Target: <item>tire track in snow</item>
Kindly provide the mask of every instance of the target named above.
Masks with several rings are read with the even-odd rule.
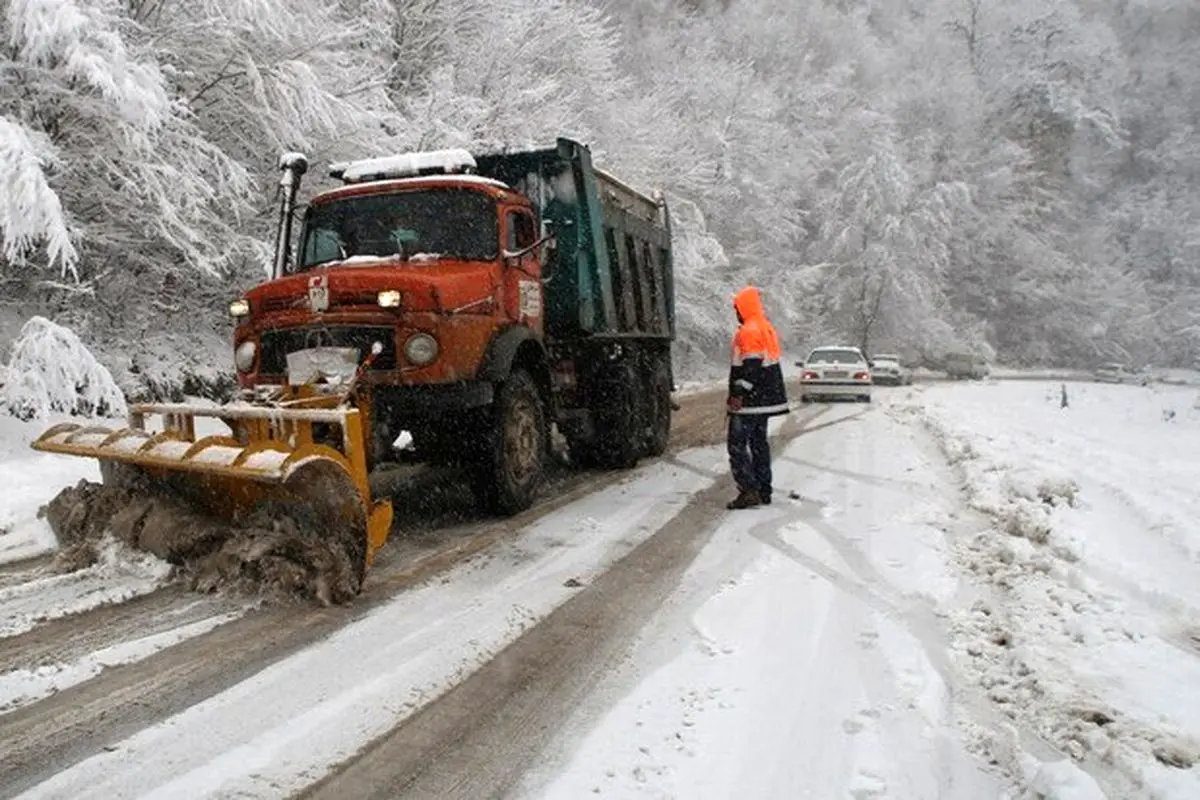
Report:
[[[960,738],[941,732],[956,720],[948,686],[932,698],[926,689],[916,696],[912,687],[945,687],[927,660],[921,642],[837,582],[865,584],[826,546],[805,531],[796,539],[803,518],[821,509],[784,501],[735,521],[728,519],[667,603],[654,611],[650,624],[638,633],[633,657],[622,660],[571,713],[566,728],[519,786],[518,797],[613,795],[685,796],[703,786],[701,775],[710,769],[719,777],[702,793],[716,797],[722,778],[728,791],[732,771],[747,772],[741,761],[700,766],[688,758],[730,755],[726,737],[766,736],[761,751],[762,777],[750,795],[791,795],[805,785],[818,794],[859,797],[976,796],[980,774],[973,760],[965,758]],[[768,617],[778,613],[774,636],[818,637],[794,665],[801,676],[793,689],[773,684],[761,663],[749,661],[739,645],[774,638],[755,627],[761,618],[742,606],[757,602]],[[831,480],[820,463],[822,498],[832,489],[842,507],[860,509],[840,525],[875,530],[876,520],[886,527],[907,504],[912,488],[889,480],[886,494],[862,491],[849,480]],[[855,441],[869,450],[874,441],[851,426],[851,435],[800,441],[776,455],[778,489],[807,481],[789,465],[795,452],[835,454],[840,446],[852,460],[839,473],[863,469],[853,462]],[[819,779],[794,766],[814,760],[813,753],[791,757],[773,737],[776,730],[795,733],[795,722],[770,698],[785,697],[824,754],[815,758]],[[720,709],[743,707],[720,721],[699,722],[691,711],[676,715],[671,691],[711,696],[721,686]],[[811,603],[792,627],[764,584],[779,589],[812,585]],[[775,530],[793,527],[786,544],[796,542],[804,553],[819,551],[825,559],[814,571],[795,565],[773,547]],[[906,770],[882,755],[898,747],[913,754],[917,764]],[[933,735],[911,709],[916,702],[934,724]],[[614,752],[606,758],[589,755],[589,748],[611,746]],[[706,662],[695,651],[732,662]],[[754,695],[764,682],[776,691]],[[927,520],[921,523],[934,540],[936,532]],[[866,459],[867,470],[886,459]],[[871,479],[872,490],[885,484]],[[827,565],[841,565],[830,575]]]
[[[185,640],[203,634],[238,618],[240,614],[235,611],[213,616],[203,616],[194,620],[172,625],[145,635],[128,637],[88,652],[68,662],[58,662],[40,665],[33,669],[16,669],[0,675],[0,715],[93,678],[105,669],[138,661]]]
[[[949,621],[930,598],[918,595],[906,595],[887,580],[848,535],[826,519],[823,501],[802,497],[802,505],[791,510],[785,520],[768,520],[751,530],[755,538],[835,585],[844,593],[876,611],[913,637],[946,688],[948,702],[967,722],[987,731],[995,737],[993,758],[1012,775],[1020,775],[1019,757],[1022,748],[1046,763],[1067,758],[1066,754],[1031,726],[1004,715],[982,689],[975,686],[952,660],[948,645],[954,638]],[[800,523],[810,528],[829,544],[850,570],[850,575],[806,553],[783,539],[778,532],[790,523]],[[883,485],[877,477],[841,470],[835,474],[873,486]],[[1111,785],[1105,768],[1097,763],[1082,765],[1103,785]],[[969,509],[961,508],[972,530],[981,526]],[[926,437],[925,448],[938,452],[928,433],[923,431]]]
[[[33,673],[45,679],[39,682],[59,691],[82,680],[54,680],[56,673],[93,676],[78,667],[89,660],[109,666],[136,661],[164,648],[187,637],[166,635],[174,631],[204,632],[203,622],[215,619],[231,620],[248,610],[251,604],[234,598],[200,597],[178,586],[171,586],[123,603],[106,607],[103,614],[80,614],[58,618],[5,640],[0,652],[0,687],[9,684],[10,691],[0,690],[0,713],[7,713],[53,692],[27,693],[18,684],[21,675]],[[149,637],[158,637],[153,645],[121,649],[122,644],[145,640]]]
[[[625,653],[638,631],[678,586],[680,579],[724,519],[724,502],[732,487],[732,479],[726,474],[711,487],[696,494],[670,522],[479,670],[300,796],[312,798],[377,797],[481,798],[501,796],[511,789],[565,720],[568,712]],[[773,437],[776,441],[852,420],[861,412],[806,429],[803,422],[815,415],[796,415]]]
[[[100,552],[100,562],[71,573],[55,573],[43,568],[28,573],[28,580],[0,589],[0,640],[31,630],[41,623],[90,611],[98,607],[119,604],[159,590],[168,579],[171,571],[170,565],[148,554],[136,552],[110,541]]]
[[[53,561],[53,556],[49,554],[0,564],[0,590],[31,581],[48,573],[48,569]]]

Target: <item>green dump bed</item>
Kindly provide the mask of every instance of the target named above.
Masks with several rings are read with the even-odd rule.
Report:
[[[587,146],[561,137],[554,147],[519,152],[475,155],[479,174],[500,180],[529,197],[543,227],[556,231],[557,247],[544,269],[547,335],[558,340],[598,337],[644,338],[673,340],[675,331],[673,268],[668,208],[593,166]]]

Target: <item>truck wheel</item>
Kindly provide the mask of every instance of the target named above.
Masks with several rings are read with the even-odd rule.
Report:
[[[542,401],[533,379],[523,370],[516,370],[500,385],[495,402],[483,462],[476,478],[480,498],[490,510],[504,514],[515,514],[531,506],[543,481],[547,448],[547,432]]]
[[[645,452],[646,457],[658,457],[665,453],[669,442],[672,410],[671,403],[671,381],[668,365],[660,359],[654,365],[650,374],[649,418],[650,426]]]
[[[591,454],[599,466],[619,469],[635,467],[643,445],[636,421],[640,416],[635,392],[639,391],[640,382],[633,368],[628,363],[621,363],[614,366],[601,382],[593,406],[593,417],[597,434],[597,440]]]

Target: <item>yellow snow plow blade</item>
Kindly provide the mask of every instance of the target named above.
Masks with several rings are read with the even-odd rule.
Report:
[[[347,537],[361,584],[365,570],[390,533],[393,512],[390,500],[373,501],[370,494],[364,435],[365,414],[357,408],[328,407],[337,402],[332,398],[314,397],[276,405],[237,404],[215,407],[180,404],[142,404],[131,407],[129,427],[116,430],[68,423],[53,426],[31,444],[35,450],[97,458],[106,484],[120,480],[118,464],[131,466],[215,516],[236,519],[274,503],[300,508],[324,535]],[[231,435],[195,437],[195,418],[221,418],[230,429]],[[162,431],[151,433],[144,428],[147,415],[162,416]]]

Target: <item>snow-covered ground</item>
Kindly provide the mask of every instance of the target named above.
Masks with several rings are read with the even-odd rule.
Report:
[[[565,601],[594,575],[626,554],[678,512],[688,498],[710,484],[723,456],[718,448],[692,452],[686,460],[694,470],[663,462],[640,469],[630,480],[588,497],[544,518],[518,538],[497,548],[482,560],[462,566],[442,580],[403,595],[321,643],[268,668],[252,678],[59,774],[30,793],[34,797],[108,798],[130,794],[170,797],[287,796],[358,750],[452,686]],[[121,766],[138,763],[136,772]]]
[[[987,590],[969,614],[957,616],[957,658],[1014,721],[1080,761],[1111,797],[1200,797],[1200,630],[1200,402],[1195,388],[1068,385],[1066,408],[1061,407],[1060,387],[1029,383],[933,389],[917,393],[909,412],[929,427],[961,471],[969,504],[996,520],[994,529],[962,542],[956,553],[961,568]]]
[[[66,459],[60,456],[35,452],[28,447],[40,432],[56,421],[32,423],[21,422],[0,411],[0,523],[0,564],[31,558],[56,549],[56,540],[46,521],[38,518],[38,509],[50,500],[64,487],[81,479],[100,480],[99,469],[95,462],[87,459]]]
[[[527,780],[522,795],[529,798],[626,797],[678,798],[997,797],[1001,784],[972,753],[959,725],[971,716],[957,701],[936,610],[955,603],[958,586],[945,534],[937,527],[958,508],[953,478],[926,434],[877,410],[794,441],[774,458],[778,501],[769,508],[728,514],[672,599],[646,627],[628,659],[569,720],[563,744]]]
[[[971,798],[1193,798],[1200,790],[1200,428],[1196,388],[1067,384],[1069,407],[1061,409],[1058,383],[990,381],[880,389],[872,406],[838,405],[814,421],[815,430],[776,450],[776,504],[713,517],[707,543],[669,599],[644,625],[619,667],[601,676],[514,793],[522,797]],[[446,692],[674,518],[727,471],[723,447],[693,449],[637,470],[619,483],[573,501],[434,582],[395,596],[317,643],[267,665],[237,684],[116,741],[30,790],[29,797],[189,796],[283,797],[301,789]],[[238,609],[206,609],[46,668],[0,674],[0,705],[19,706],[237,619]],[[77,476],[43,474],[9,515],[28,531],[38,504]],[[144,574],[92,575],[109,592],[159,580],[150,562]],[[37,458],[12,445],[0,466],[23,481]],[[0,621],[16,631],[44,624],[45,610]],[[130,569],[137,559],[115,551],[92,569]],[[51,597],[48,615],[74,612]]]
[[[72,662],[43,664],[35,668],[11,670],[0,675],[0,714],[24,706],[95,677],[107,668],[139,661],[195,636],[199,636],[239,617],[239,613],[229,612],[182,624],[164,631],[120,642],[85,654]]]
[[[887,411],[795,442],[777,461],[777,475],[804,497],[798,504],[730,516],[673,599],[647,627],[626,662],[575,716],[564,744],[526,782],[525,797],[871,797],[1186,798],[1200,797],[1200,614],[1200,419],[1195,390],[1088,385],[1068,389],[1069,408],[1061,410],[1057,385],[1023,383],[907,388],[882,396]]]
[[[15,585],[0,588],[0,637],[12,636],[29,630],[40,623],[80,613],[102,605],[123,602],[155,590],[166,582],[171,572],[170,565],[146,553],[136,552],[113,540],[106,540],[96,563],[80,570],[58,574],[43,565],[13,576]]]

